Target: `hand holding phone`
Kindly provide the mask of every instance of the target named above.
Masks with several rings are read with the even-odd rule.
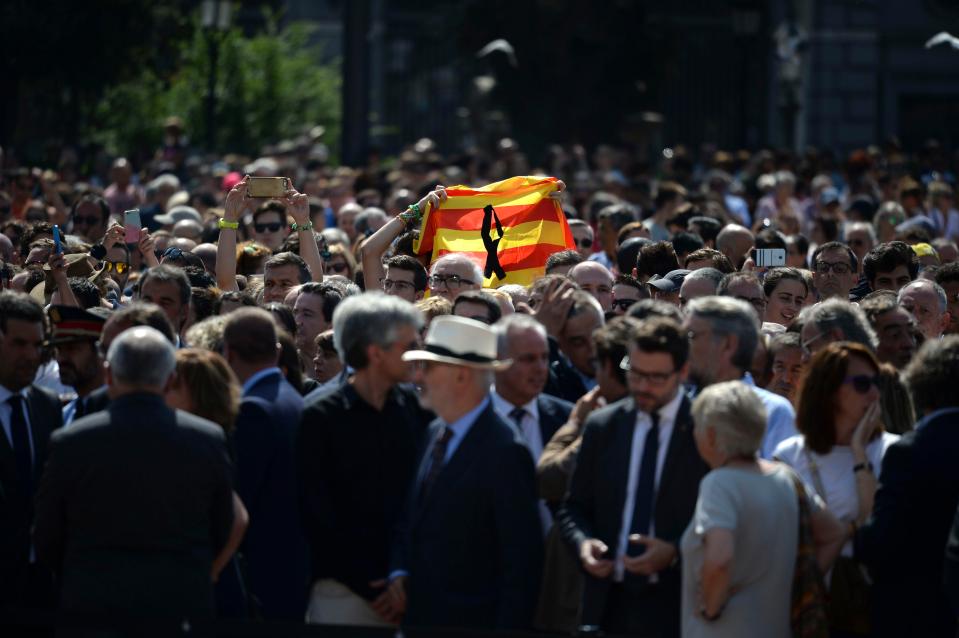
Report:
[[[255,198],[281,198],[285,197],[290,189],[290,180],[285,177],[250,177],[247,183],[247,196]]]
[[[54,225],[52,231],[56,254],[63,254],[64,250],[63,249],[62,240],[60,230],[58,225]]]

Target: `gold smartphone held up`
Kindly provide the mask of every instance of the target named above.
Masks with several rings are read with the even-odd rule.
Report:
[[[247,184],[247,194],[249,197],[262,198],[280,198],[284,197],[289,189],[290,182],[289,178],[283,177],[250,177]]]

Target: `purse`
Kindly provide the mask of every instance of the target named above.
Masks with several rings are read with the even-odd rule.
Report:
[[[869,636],[871,631],[870,614],[870,592],[872,583],[866,567],[854,558],[839,556],[832,567],[827,610],[830,627],[834,630],[857,635]],[[825,503],[826,497],[818,466],[808,450],[804,450],[812,475],[815,489]]]
[[[812,530],[812,514],[805,488],[797,475],[791,473],[799,504],[799,525],[798,544],[792,590],[791,615],[791,626],[793,638],[829,638],[829,622],[826,609],[826,594],[822,576],[817,562]]]

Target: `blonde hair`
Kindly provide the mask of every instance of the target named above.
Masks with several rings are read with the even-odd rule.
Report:
[[[241,391],[239,381],[223,357],[214,352],[197,348],[176,350],[176,385],[188,388],[193,408],[192,413],[218,424],[228,433],[232,431],[240,407]]]

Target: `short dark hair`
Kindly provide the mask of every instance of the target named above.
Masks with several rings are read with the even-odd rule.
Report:
[[[731,273],[736,270],[726,255],[717,250],[709,248],[701,248],[688,254],[684,260],[684,268],[688,269],[688,265],[692,262],[697,261],[710,261],[713,268],[725,274]]]
[[[277,347],[277,328],[274,320],[268,311],[260,308],[248,308],[244,307],[236,310],[227,316],[223,337],[225,346],[241,360],[250,364],[262,364],[271,362],[276,360],[278,356]]]
[[[78,208],[85,203],[92,203],[96,205],[100,208],[102,221],[106,222],[110,215],[110,209],[109,205],[105,199],[94,192],[90,191],[86,191],[79,196],[74,202],[70,211],[70,218],[72,219]]]
[[[780,249],[787,250],[787,245],[786,240],[784,235],[778,231],[768,228],[761,231],[756,234],[754,247],[757,249]]]
[[[330,282],[308,282],[300,287],[299,295],[310,294],[322,297],[322,312],[324,320],[329,323],[337,306],[344,298],[344,294],[340,287]]]
[[[292,308],[283,303],[277,302],[270,302],[260,307],[269,312],[277,327],[280,332],[284,331],[295,336],[297,332],[296,320]]]
[[[728,295],[728,290],[731,285],[739,281],[744,281],[758,286],[765,292],[763,285],[755,273],[743,271],[734,271],[725,275],[717,287],[716,295],[721,296]]]
[[[686,189],[681,185],[675,182],[669,181],[665,181],[659,184],[654,201],[654,205],[657,209],[667,203],[674,201],[679,198],[684,198],[688,195]]]
[[[956,407],[959,403],[959,395],[955,391],[955,381],[959,376],[959,335],[948,335],[939,340],[927,341],[904,370],[904,378],[910,389],[915,407],[920,414],[927,414],[941,408]]]
[[[428,275],[427,271],[420,261],[409,255],[405,254],[398,254],[386,260],[384,264],[385,268],[391,268],[405,271],[413,273],[413,284],[416,292],[421,292],[426,290],[428,283]]]
[[[688,360],[689,348],[689,341],[679,322],[672,319],[661,317],[653,317],[639,323],[633,333],[633,344],[640,350],[647,353],[658,352],[665,352],[671,356],[676,371],[682,368]]]
[[[202,320],[214,315],[220,294],[219,289],[213,287],[193,286],[191,292],[191,305],[195,324]]]
[[[455,298],[452,308],[452,312],[455,316],[456,307],[461,303],[466,302],[479,304],[483,305],[487,308],[490,324],[496,323],[502,316],[502,311],[496,299],[486,291],[469,290],[461,293]]]
[[[801,348],[801,341],[800,332],[783,332],[773,335],[769,342],[768,348],[770,359],[783,350],[787,348]]]
[[[129,327],[148,326],[160,331],[172,344],[176,344],[176,336],[173,326],[164,311],[157,305],[149,302],[135,301],[113,312],[104,325],[104,332],[108,326],[116,323],[125,324]]]
[[[612,286],[621,285],[628,285],[640,291],[644,298],[648,298],[648,289],[639,282],[636,278],[629,274],[620,274],[615,279]]]
[[[625,225],[632,222],[637,221],[637,212],[630,204],[614,204],[599,210],[598,219],[607,221],[617,233]]]
[[[5,332],[7,328],[7,320],[12,319],[33,323],[39,323],[45,326],[43,307],[27,294],[7,290],[0,292],[0,330]]]
[[[714,241],[722,228],[722,222],[714,218],[706,216],[694,216],[688,220],[687,226],[691,228],[694,225],[698,226],[697,232],[705,242]]]
[[[814,270],[815,269],[817,258],[823,252],[829,250],[839,250],[845,252],[849,260],[850,267],[853,272],[858,272],[858,260],[855,254],[848,245],[837,241],[823,243],[816,247],[812,255],[811,264]]]
[[[99,306],[101,302],[99,290],[95,284],[83,277],[69,277],[68,283],[74,295],[82,308],[86,309]]]
[[[20,247],[20,251],[23,258],[25,260],[35,241],[42,235],[52,235],[52,225],[47,222],[37,222],[27,226],[24,232],[21,236]],[[43,237],[42,240],[53,241]]]
[[[639,253],[636,266],[638,275],[650,277],[654,275],[664,276],[669,272],[679,269],[678,259],[672,244],[668,241],[659,241],[642,247]]]
[[[676,305],[661,300],[647,299],[641,299],[629,307],[626,316],[641,320],[656,317],[673,319],[674,321],[681,322],[683,317],[680,309]]]
[[[224,302],[237,302],[243,306],[256,306],[257,304],[254,296],[245,291],[234,290],[224,292],[217,298],[214,309],[215,314],[220,314],[222,306]]]
[[[632,237],[620,243],[617,248],[616,255],[616,261],[618,270],[622,273],[631,273],[636,266],[636,264],[640,250],[645,246],[653,243],[651,239],[640,237]]]
[[[876,246],[867,253],[863,259],[863,273],[871,286],[874,282],[879,272],[890,272],[901,266],[907,266],[910,279],[915,279],[918,274],[920,264],[916,255],[909,245],[901,241],[891,241]]]
[[[287,209],[285,204],[277,200],[267,200],[259,205],[254,211],[251,217],[251,222],[255,224],[258,217],[262,214],[269,212],[274,212],[278,213],[281,219],[281,223],[286,224]]]
[[[786,280],[791,280],[801,282],[806,290],[806,294],[809,295],[809,290],[808,285],[800,270],[792,267],[777,267],[769,270],[766,274],[763,284],[763,289],[764,293],[767,298],[771,296],[781,281]]]
[[[937,270],[934,277],[934,281],[938,284],[950,283],[959,281],[959,262],[952,262],[943,265]]]
[[[303,284],[311,281],[312,275],[305,261],[297,254],[290,252],[280,252],[267,259],[264,265],[264,273],[267,268],[275,268],[289,266],[296,266],[298,269],[299,283]]]
[[[141,275],[137,283],[141,296],[144,287],[150,280],[156,280],[166,283],[175,283],[179,289],[181,305],[188,305],[191,299],[192,289],[189,279],[183,269],[175,266],[165,265],[159,265],[148,269]]]
[[[675,252],[678,254],[695,252],[697,250],[704,248],[705,244],[702,238],[697,234],[690,232],[681,232],[673,235],[670,240]]]
[[[183,268],[183,270],[189,280],[192,287],[197,288],[211,288],[216,287],[216,282],[213,276],[202,267],[190,265]]]
[[[619,365],[628,352],[628,346],[639,324],[637,320],[631,317],[615,317],[594,332],[592,336],[596,349],[596,356],[600,364],[609,362],[619,383],[626,384],[625,373]]]
[[[896,292],[889,290],[872,291],[859,302],[859,306],[867,318],[871,325],[875,328],[878,318],[899,306]]]
[[[567,249],[553,253],[548,256],[545,265],[545,272],[549,273],[553,268],[565,266],[574,266],[584,261],[584,257],[574,250]]]

